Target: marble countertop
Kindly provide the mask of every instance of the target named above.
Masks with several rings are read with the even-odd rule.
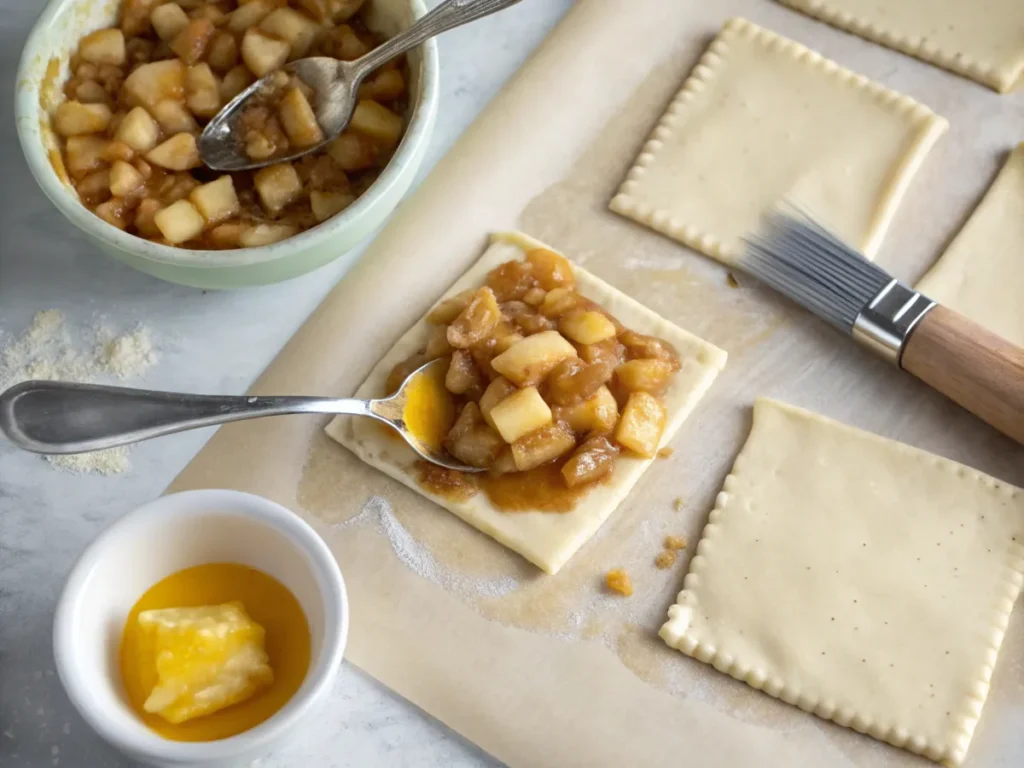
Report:
[[[243,392],[346,270],[348,257],[289,283],[241,292],[205,292],[162,283],[102,256],[47,200],[32,179],[19,148],[11,112],[16,68],[23,40],[45,4],[42,0],[0,0],[0,275],[0,336],[21,334],[39,310],[59,308],[73,325],[103,323],[122,330],[143,322],[151,330],[160,358],[141,383],[171,390],[228,394]],[[70,766],[77,768],[125,768],[133,764],[95,736],[71,707],[54,672],[50,637],[53,609],[65,577],[83,547],[123,513],[158,495],[211,434],[207,429],[145,443],[132,450],[130,472],[108,477],[62,473],[37,457],[18,452],[0,439],[0,764],[6,768]],[[493,765],[493,759],[350,665],[346,665],[331,699],[290,746],[257,762],[261,768],[391,765]],[[442,76],[439,118],[422,173],[426,173],[570,6],[572,0],[526,0],[521,5],[440,38]]]

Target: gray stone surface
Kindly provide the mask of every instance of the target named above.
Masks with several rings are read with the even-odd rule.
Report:
[[[74,323],[89,325],[100,320],[123,330],[143,321],[152,331],[161,359],[143,380],[149,386],[183,391],[235,393],[243,392],[352,262],[347,258],[286,284],[236,293],[208,293],[162,283],[102,256],[45,198],[28,171],[15,135],[12,107],[16,67],[24,39],[44,4],[38,0],[0,0],[0,334],[20,334],[40,309],[58,308]],[[210,435],[205,431],[151,441],[132,450],[132,471],[119,477],[77,476],[56,471],[40,458],[17,452],[0,438],[0,764],[6,768],[125,768],[131,764],[93,734],[69,704],[54,671],[50,638],[53,609],[66,575],[83,547],[123,513],[158,495]],[[390,765],[493,765],[481,751],[354,668],[346,664],[331,699],[290,746],[259,761],[260,768]],[[423,173],[434,164],[567,9],[572,0],[526,0],[521,5],[441,38],[442,88],[439,116]]]

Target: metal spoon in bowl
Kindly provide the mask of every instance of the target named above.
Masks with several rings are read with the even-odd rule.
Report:
[[[394,395],[382,399],[240,396],[209,396],[153,391],[130,388],[48,381],[29,381],[13,386],[0,395],[0,429],[17,446],[28,451],[44,454],[73,454],[106,449],[192,429],[266,416],[306,413],[368,416],[394,428],[421,457],[438,466],[465,472],[478,472],[482,470],[458,462],[440,447],[431,446],[409,431],[403,418],[410,383],[417,375],[438,375],[444,360],[438,359],[421,366],[408,376]]]
[[[314,91],[312,106],[325,139],[318,144],[303,148],[287,155],[256,161],[247,156],[236,125],[250,98],[269,85],[276,73],[267,75],[241,92],[219,111],[206,126],[199,137],[198,146],[202,161],[212,169],[222,171],[254,169],[294,159],[318,150],[338,136],[349,123],[356,103],[359,86],[366,76],[381,65],[436,35],[511,6],[521,0],[445,0],[403,32],[387,41],[360,58],[350,62],[327,57],[313,57],[300,59],[285,65],[284,70],[295,75]]]

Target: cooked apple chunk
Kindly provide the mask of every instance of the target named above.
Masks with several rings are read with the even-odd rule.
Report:
[[[573,310],[561,316],[559,322],[559,330],[569,339],[581,344],[594,344],[616,336],[616,326],[601,312],[593,310]]]
[[[231,68],[224,76],[220,84],[220,93],[222,101],[226,103],[232,99],[254,82],[253,76],[245,65],[240,64]]]
[[[319,28],[318,24],[301,13],[286,6],[277,8],[264,18],[259,24],[259,28],[263,31],[286,42],[290,48],[289,58],[294,59],[302,58],[308,51],[316,38]]]
[[[354,202],[355,198],[350,192],[325,192],[314,190],[310,194],[310,203],[313,214],[318,222],[322,222],[332,217],[346,208]]]
[[[564,256],[545,248],[536,248],[526,252],[526,262],[533,266],[532,272],[540,287],[545,291],[557,288],[574,288],[575,280],[571,264]]]
[[[188,200],[179,200],[155,214],[154,221],[156,226],[164,237],[173,244],[178,244],[197,237],[202,231],[205,225],[205,221],[197,209]]]
[[[255,28],[251,28],[246,31],[241,44],[241,56],[246,66],[259,78],[279,68],[287,61],[290,50],[288,43],[265,34]]]
[[[644,358],[662,360],[669,363],[675,371],[679,369],[679,356],[677,351],[666,341],[657,337],[640,334],[630,330],[626,330],[618,337],[625,348],[629,359]]]
[[[465,405],[447,437],[446,448],[454,457],[470,466],[485,468],[492,466],[506,446],[501,436],[483,420],[476,402],[470,401]]]
[[[488,338],[501,319],[501,314],[493,292],[485,286],[476,291],[466,306],[448,327],[447,336],[449,343],[457,349],[465,349],[473,346]]]
[[[453,394],[462,395],[476,391],[477,395],[484,388],[480,373],[470,353],[462,349],[458,349],[453,352],[445,380],[445,388]]]
[[[239,57],[239,52],[236,39],[229,32],[218,32],[211,41],[207,55],[207,61],[211,68],[219,72],[227,72],[237,65]]]
[[[149,162],[169,170],[182,171],[202,165],[195,137],[190,133],[178,133],[155,147],[146,154],[146,158]]]
[[[106,104],[98,103],[84,104],[77,101],[65,101],[59,105],[54,115],[54,128],[58,134],[66,137],[103,132],[111,121],[112,113],[110,109]]]
[[[169,43],[189,24],[189,17],[179,5],[173,2],[166,2],[153,9],[150,19],[154,30],[161,40]]]
[[[171,59],[152,62],[142,65],[130,73],[123,83],[122,88],[130,106],[141,105],[151,108],[162,101],[169,100],[181,101],[184,97],[186,68],[183,62],[177,59]]]
[[[216,30],[213,21],[204,17],[197,17],[189,20],[185,27],[178,32],[170,43],[171,50],[187,65],[194,65],[204,57],[207,47]]]
[[[177,100],[167,99],[153,105],[152,112],[164,135],[169,136],[180,133],[199,133],[199,126],[195,119],[183,102]]]
[[[373,100],[363,99],[358,102],[354,111],[348,129],[373,139],[380,146],[391,148],[397,144],[403,130],[403,122],[400,116]]]
[[[278,116],[285,133],[292,144],[297,147],[302,148],[313,146],[324,141],[324,136],[311,105],[301,90],[297,87],[291,87],[285,93],[278,105]]]
[[[547,401],[555,405],[570,405],[588,399],[611,379],[612,372],[600,363],[587,363],[576,357],[570,357],[560,362],[547,377],[544,387],[544,394]]]
[[[240,34],[261,22],[279,4],[271,0],[252,0],[248,2],[239,4],[238,8],[229,14],[226,26],[233,33]]]
[[[114,162],[110,170],[109,189],[112,195],[122,198],[127,198],[141,190],[145,183],[143,176],[136,168],[127,162],[119,160]]]
[[[97,205],[94,209],[95,214],[111,225],[123,230],[127,226],[130,216],[130,211],[124,201],[118,198],[113,198]]]
[[[85,61],[96,64],[123,65],[126,58],[125,40],[123,32],[116,28],[109,28],[95,31],[82,39],[79,44],[78,55]]]
[[[490,382],[479,401],[479,405],[481,413],[485,421],[492,427],[497,428],[491,417],[491,411],[495,406],[518,389],[513,384],[503,377],[499,377]]]
[[[568,424],[576,433],[581,435],[593,432],[600,433],[609,433],[614,429],[619,417],[618,405],[615,398],[607,387],[602,386],[589,398],[581,402],[566,406],[554,406],[553,411],[553,417]]]
[[[540,313],[546,317],[554,319],[578,307],[583,301],[583,297],[568,288],[555,288],[547,292],[540,307]]]
[[[615,377],[619,385],[627,391],[632,392],[642,391],[654,394],[660,394],[667,388],[675,372],[673,365],[665,360],[651,359],[635,359],[623,363],[615,369]]]
[[[288,163],[279,163],[259,170],[254,174],[254,184],[263,206],[270,214],[276,214],[299,196],[302,191],[302,182],[293,166]]]
[[[106,165],[105,152],[108,144],[107,140],[95,135],[70,136],[65,143],[65,163],[69,173],[74,178],[79,179],[93,171]]]
[[[495,371],[521,387],[535,386],[564,359],[578,356],[575,348],[556,331],[545,331],[525,338],[492,360],[491,364]]]
[[[390,103],[402,97],[406,90],[405,81],[400,70],[382,68],[369,76],[359,88],[358,95],[360,99],[370,99],[379,103]]]
[[[586,440],[573,454],[563,466],[561,471],[566,484],[570,488],[598,481],[611,473],[614,468],[615,461],[620,452],[619,448],[602,435],[597,435]]]
[[[257,247],[272,244],[293,236],[298,232],[298,227],[289,224],[261,223],[248,227],[239,237],[239,246],[244,247]]]
[[[526,387],[507,396],[490,409],[490,420],[505,441],[511,444],[521,437],[552,422],[551,410],[535,387]]]
[[[155,147],[158,142],[160,134],[160,128],[156,121],[145,108],[140,106],[132,108],[119,124],[114,136],[115,140],[122,142],[137,152],[144,153]]]
[[[520,471],[526,471],[550,462],[571,451],[575,446],[575,437],[571,429],[566,424],[555,422],[539,428],[519,438],[512,444],[511,449],[516,468]]]
[[[221,107],[220,86],[210,66],[204,62],[189,67],[186,76],[186,104],[194,115],[204,118],[210,118],[217,114]]]
[[[656,397],[646,392],[632,392],[629,397],[615,432],[615,439],[622,446],[646,458],[653,458],[657,452],[666,421],[666,409]]]
[[[189,195],[189,199],[203,217],[208,224],[214,224],[236,215],[240,209],[239,201],[235,191],[232,179],[229,175],[224,175],[216,180],[200,186],[193,190]]]

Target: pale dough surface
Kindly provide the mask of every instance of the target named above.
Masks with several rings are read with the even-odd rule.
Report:
[[[783,4],[859,36],[941,67],[1003,92],[1011,91],[1024,71],[1024,4],[1018,0],[778,0]]]
[[[961,764],[981,712],[1007,623],[1024,578],[1024,492],[954,462],[772,400],[756,401],[751,433],[718,497],[680,594],[659,634],[671,646],[776,697],[818,715],[947,764]]]
[[[623,456],[618,459],[611,479],[592,488],[569,513],[532,511],[505,512],[495,508],[482,491],[462,502],[427,493],[418,483],[413,467],[417,457],[407,446],[385,435],[372,420],[337,417],[327,426],[327,433],[363,460],[417,492],[429,498],[547,572],[555,574],[599,528],[631,490],[653,460]],[[725,365],[726,353],[669,322],[577,265],[573,265],[578,291],[608,310],[630,329],[668,339],[679,351],[683,366],[662,399],[667,410],[667,421],[661,445],[667,444]],[[487,272],[503,262],[523,258],[526,249],[544,245],[520,233],[495,234],[485,254],[446,292],[445,297],[482,285]],[[381,397],[388,374],[394,365],[420,350],[426,343],[429,327],[424,318],[411,328],[380,361],[354,395],[361,398]]]
[[[731,19],[723,27],[660,120],[610,205],[611,209],[706,254],[729,263],[740,250],[740,238],[755,229],[763,213],[785,196],[797,200],[870,257],[874,255],[909,183],[932,145],[946,130],[947,122],[919,103],[841,67],[805,47],[743,19]]]
[[[1024,346],[1024,191],[1024,143],[1014,150],[981,203],[947,250],[915,287],[924,294],[955,310],[1017,345]]]

